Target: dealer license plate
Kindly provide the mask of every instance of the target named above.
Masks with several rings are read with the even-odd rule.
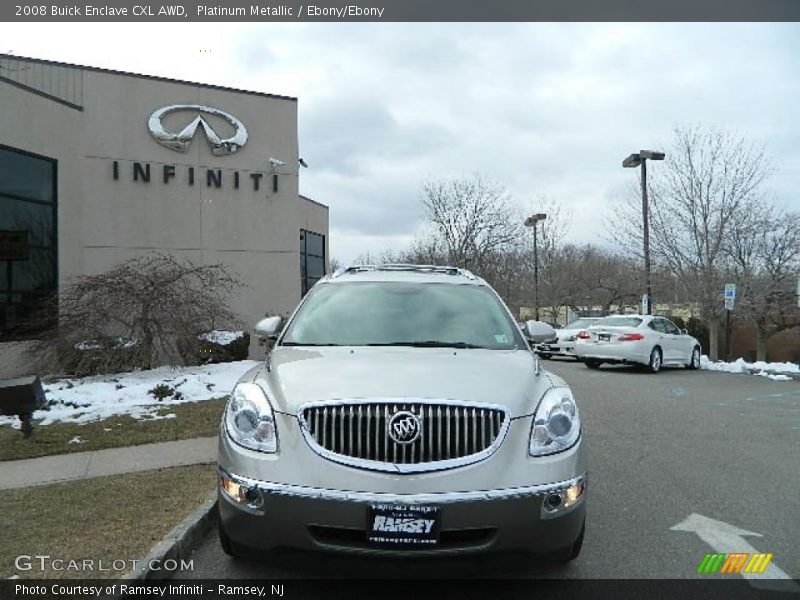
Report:
[[[598,339],[601,341],[610,341],[610,334],[598,334]]]
[[[439,507],[423,506],[411,506],[379,504],[368,507],[367,537],[370,543],[386,545],[425,545],[429,546],[437,544],[439,540],[440,518],[440,511]]]

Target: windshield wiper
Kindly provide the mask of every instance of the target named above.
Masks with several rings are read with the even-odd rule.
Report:
[[[363,344],[366,346],[400,346],[413,347],[446,348],[471,349],[485,349],[487,347],[463,342],[451,342],[431,340],[424,340],[422,341],[396,342],[380,343],[373,343]]]

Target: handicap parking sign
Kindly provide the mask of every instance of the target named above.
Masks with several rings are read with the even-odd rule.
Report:
[[[736,296],[736,285],[731,283],[725,284],[724,295],[725,300],[734,300]]]

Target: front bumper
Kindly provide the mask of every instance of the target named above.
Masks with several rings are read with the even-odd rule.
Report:
[[[552,356],[559,356],[576,357],[575,348],[575,341],[559,341],[557,340],[537,345],[536,350],[537,353],[546,354]]]
[[[483,491],[406,494],[345,491],[266,482],[239,476],[220,468],[220,482],[230,480],[248,490],[247,502],[234,500],[220,485],[219,496],[220,525],[231,540],[239,545],[265,550],[283,547],[401,556],[447,555],[522,550],[545,554],[569,547],[580,534],[586,512],[586,474],[556,483]],[[441,507],[441,535],[439,545],[433,546],[396,548],[370,545],[367,541],[367,507],[372,504],[420,505]],[[581,491],[573,503],[553,509],[546,499],[554,494],[564,495],[568,489]]]

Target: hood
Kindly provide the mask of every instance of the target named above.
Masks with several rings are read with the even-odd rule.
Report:
[[[531,414],[545,391],[552,385],[542,369],[537,376],[535,358],[530,352],[521,350],[498,350],[388,347],[321,347],[317,348],[279,347],[270,356],[270,369],[263,368],[255,378],[266,389],[275,410],[293,415],[306,403],[342,399],[422,398],[427,399],[444,399],[504,405],[512,418]]]

